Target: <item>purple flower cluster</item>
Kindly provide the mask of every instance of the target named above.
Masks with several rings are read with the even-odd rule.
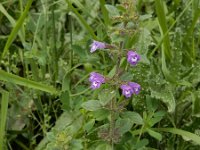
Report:
[[[90,52],[92,53],[96,51],[98,49],[102,49],[106,48],[106,44],[98,41],[93,40],[93,43],[89,46],[91,47]]]
[[[96,89],[100,87],[102,83],[105,83],[105,79],[104,76],[98,73],[94,72],[90,73],[89,81],[91,82],[91,87],[92,89]]]
[[[141,89],[141,86],[137,83],[133,82],[128,82],[127,84],[123,84],[119,87],[122,89],[122,94],[127,98],[129,98],[134,94],[138,95]],[[91,83],[91,88],[94,89],[100,88],[101,84],[105,83],[105,77],[99,73],[93,72],[91,73],[90,74],[89,80]],[[141,58],[140,59],[140,55],[133,51],[128,51],[127,56],[127,60],[130,64],[131,66],[135,66]],[[89,46],[91,47],[90,52],[92,53],[96,51],[98,49],[105,49],[107,44],[97,41],[93,40],[93,43]]]
[[[128,84],[124,84],[120,86],[122,87],[120,87],[122,90],[122,94],[127,98],[131,97],[133,93],[134,94],[139,94],[141,88],[140,85],[134,82],[128,82]]]

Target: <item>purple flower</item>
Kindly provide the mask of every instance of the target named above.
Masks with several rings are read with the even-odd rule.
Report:
[[[122,89],[122,93],[126,98],[130,98],[132,95],[133,94],[139,94],[141,87],[140,85],[134,82],[128,82],[128,84],[125,84],[121,85],[120,89],[121,88]]]
[[[105,79],[104,76],[98,73],[94,72],[90,73],[89,81],[91,82],[91,87],[92,89],[96,89],[100,87],[102,83],[105,83]]]
[[[128,51],[127,55],[127,59],[129,63],[133,66],[137,64],[137,63],[140,59],[140,55],[133,51]]]
[[[104,43],[93,40],[93,43],[89,46],[91,47],[90,52],[92,53],[96,51],[98,49],[102,49],[106,48],[106,44]]]
[[[102,83],[97,80],[98,81],[95,81],[91,82],[91,86],[90,86],[93,90],[99,88],[100,88],[100,87]]]
[[[140,90],[141,90],[141,86],[137,83],[133,82],[129,82],[128,85],[133,89],[134,93],[135,94],[139,94]]]
[[[127,85],[121,85],[121,87],[120,87],[122,90],[122,94],[127,98],[131,97],[134,91],[133,90],[131,86]]]

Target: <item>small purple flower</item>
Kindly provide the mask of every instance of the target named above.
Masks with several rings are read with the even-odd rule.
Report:
[[[127,55],[127,59],[129,63],[133,66],[137,64],[137,63],[140,59],[140,55],[133,51],[128,51]]]
[[[99,88],[100,88],[100,87],[102,83],[98,81],[93,81],[92,83],[91,81],[91,86],[90,86],[93,90]]]
[[[89,81],[92,82],[95,80],[99,80],[100,82],[105,83],[105,79],[103,75],[100,74],[95,72],[91,72],[90,75]]]
[[[93,43],[89,46],[91,47],[90,52],[92,53],[96,51],[98,49],[102,49],[106,48],[106,44],[98,41],[93,40]]]
[[[127,98],[131,97],[134,91],[133,90],[131,86],[127,85],[121,85],[121,87],[120,87],[122,90],[122,94]]]
[[[91,87],[92,89],[96,89],[100,87],[102,83],[105,83],[105,79],[104,76],[98,73],[94,72],[90,73],[89,81],[91,82]]]
[[[132,88],[134,92],[132,93],[136,94],[140,94],[139,93],[141,89],[141,86],[137,83],[133,82],[129,82],[128,85]]]

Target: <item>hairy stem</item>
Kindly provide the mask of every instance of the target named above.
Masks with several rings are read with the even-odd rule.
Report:
[[[111,114],[110,123],[110,144],[112,145],[112,149],[114,149],[114,129],[115,123],[114,112],[115,114],[114,109],[115,104],[115,100],[114,97],[111,101],[110,108],[110,114],[111,112],[110,116]]]

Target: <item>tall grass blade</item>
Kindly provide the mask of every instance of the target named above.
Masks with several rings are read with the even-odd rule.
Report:
[[[54,71],[52,77],[53,75],[53,79],[54,83],[55,83],[58,77],[58,57],[57,50],[58,52],[57,48],[56,44],[57,46],[56,38],[57,40],[56,35],[56,27],[55,20],[54,9],[55,9],[53,4],[51,12],[52,14],[52,30],[53,36],[52,41],[53,39],[52,44],[52,49],[51,47],[52,51],[53,56],[52,54],[53,61],[52,64],[53,62],[53,67]]]
[[[168,30],[167,23],[164,10],[163,1],[159,0],[157,0],[155,1],[157,16],[158,16],[159,26],[160,24],[161,34],[162,36],[166,34],[166,35],[163,40],[163,47],[165,55],[167,59],[171,59],[172,55],[171,53],[170,46],[169,34],[167,32]]]
[[[164,39],[175,25],[180,19],[189,7],[193,1],[194,0],[188,0],[187,5],[186,6],[176,19],[168,29],[166,33],[162,36],[158,43],[151,53],[150,56],[151,57],[160,46],[162,43]]]
[[[159,24],[161,32],[162,38],[165,34],[165,37],[163,38],[162,51],[162,68],[163,74],[164,74],[166,79],[171,82],[176,82],[174,81],[172,76],[170,76],[170,72],[167,67],[166,63],[166,59],[169,60],[171,59],[172,55],[170,49],[170,43],[169,36],[168,32],[167,23],[164,10],[163,1],[159,0],[156,0],[155,2],[157,15],[158,17]]]
[[[78,12],[76,9],[77,8],[74,8],[69,0],[66,0],[67,3],[69,8],[78,18],[82,24],[86,29],[92,37],[93,39],[97,40],[97,39],[96,35],[95,35],[93,30],[84,19]]]
[[[184,38],[184,44],[185,42],[188,48],[186,49],[189,57],[188,59],[192,61],[194,63],[196,56],[196,50],[193,46],[193,40],[194,40],[192,36],[193,36],[193,34],[195,27],[199,20],[200,14],[199,2],[200,2],[199,0],[195,0],[197,1],[193,1],[192,6],[192,12],[193,10],[192,16],[192,20],[191,25],[190,25],[188,30]],[[192,46],[191,48],[191,44],[192,42]]]
[[[16,21],[15,20],[6,10],[0,2],[0,12],[2,12],[7,18],[10,22],[13,28],[16,24]],[[19,34],[19,37],[22,42],[23,44],[25,40],[24,38],[23,33],[21,30],[20,30],[18,34]]]
[[[1,56],[1,59],[5,56],[8,51],[8,50],[11,45],[17,34],[20,29],[21,25],[22,26],[26,16],[27,16],[29,10],[33,1],[34,0],[28,0],[27,4],[24,11],[21,15],[16,24],[16,25],[11,32],[9,36],[5,46],[3,50],[3,52]]]
[[[2,70],[0,70],[0,80],[13,83],[14,84],[18,84],[26,87],[35,89],[39,90],[53,94],[58,94],[57,90],[54,88],[47,85],[44,85],[44,84],[33,81],[20,77],[19,76],[8,73]]]
[[[100,0],[100,5],[103,17],[105,25],[107,26],[111,25],[111,22],[109,18],[109,14],[105,6],[105,0]]]
[[[1,102],[1,111],[0,126],[0,150],[4,150],[4,145],[5,147],[4,142],[5,140],[4,139],[6,127],[6,120],[7,116],[8,104],[9,96],[9,92],[5,91],[6,90],[1,90],[2,97]]]

